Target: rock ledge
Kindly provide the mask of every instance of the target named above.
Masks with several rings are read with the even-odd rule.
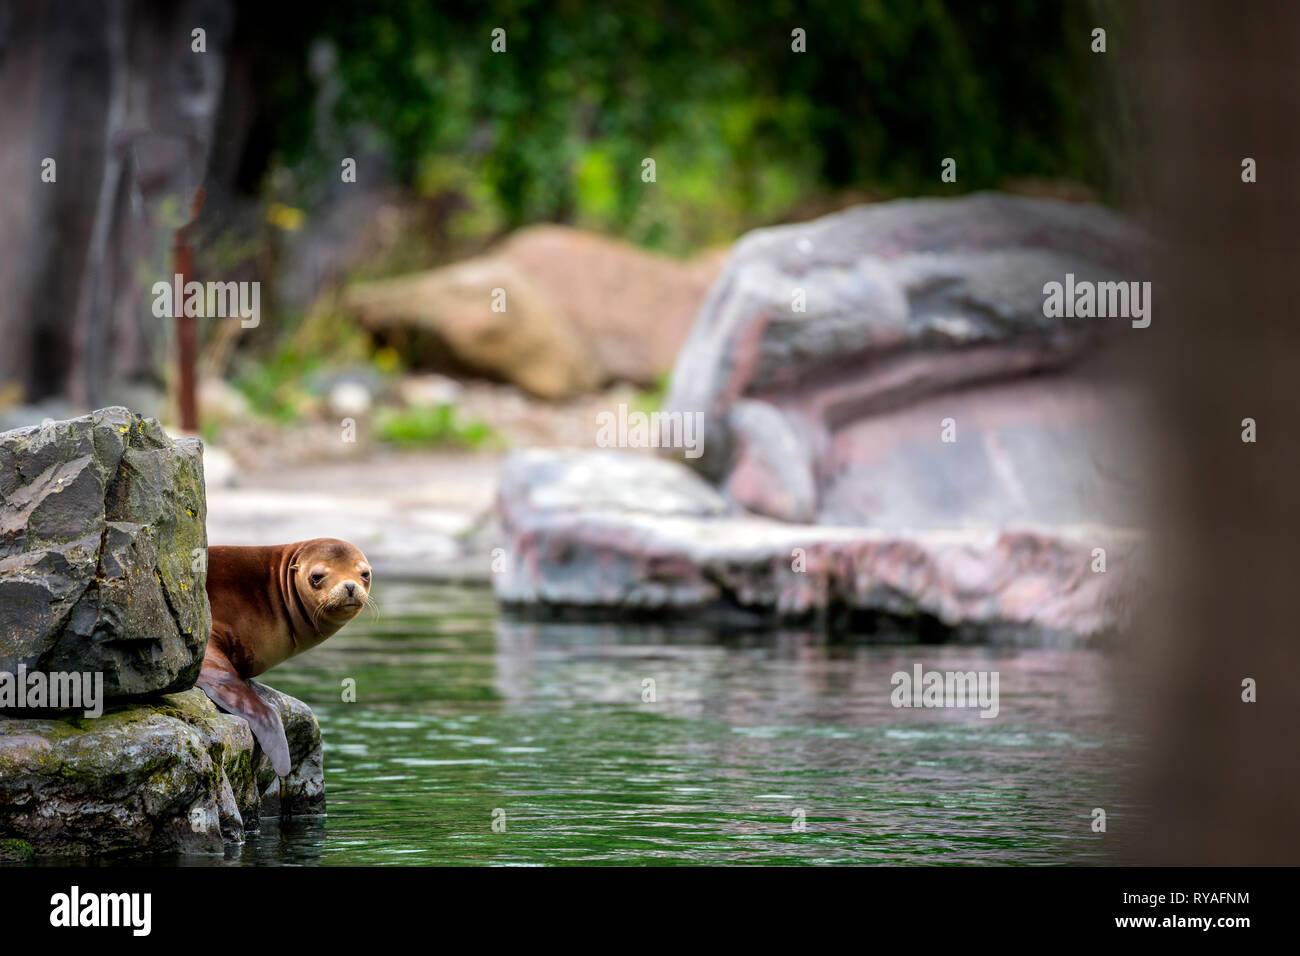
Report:
[[[158,853],[220,853],[226,843],[242,842],[245,832],[257,829],[262,815],[286,817],[325,813],[321,740],[318,722],[304,703],[255,682],[258,693],[281,712],[290,746],[293,769],[280,781],[243,720],[220,712],[197,687],[150,703],[116,705],[97,718],[17,718],[0,715],[0,858],[39,855],[81,856],[111,852]]]

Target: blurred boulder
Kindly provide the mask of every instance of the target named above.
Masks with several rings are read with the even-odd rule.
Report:
[[[74,419],[0,433],[0,670],[14,672],[18,666],[48,672],[102,672],[107,699],[186,689],[195,681],[211,626],[202,573],[194,564],[206,547],[204,483],[201,446],[197,440],[172,441],[154,419],[142,419],[125,408],[111,407]]]
[[[854,208],[807,223],[760,230],[741,238],[703,306],[677,360],[665,410],[703,413],[704,453],[687,462],[730,490],[737,501],[758,512],[790,520],[812,520],[822,513],[826,494],[843,487],[845,470],[880,457],[854,435],[858,423],[895,413],[937,394],[1064,367],[1108,337],[1142,334],[1118,318],[1045,318],[1043,284],[1073,274],[1078,281],[1135,280],[1148,277],[1148,242],[1132,225],[1102,207],[982,193],[961,199],[904,200]],[[967,407],[953,398],[943,415],[914,432],[920,442],[938,441],[940,421]],[[888,505],[872,493],[857,509],[855,520],[888,518]],[[958,419],[966,448],[985,442]],[[999,463],[985,459],[976,466],[996,476]]]
[[[811,222],[756,231],[738,242],[680,351],[664,408],[676,432],[660,427],[658,443],[668,448],[690,415],[702,436],[665,469],[644,453],[515,454],[503,465],[497,509],[509,562],[493,579],[500,599],[523,609],[705,612],[764,619],[883,614],[913,619],[936,636],[1027,642],[1085,639],[1124,626],[1141,574],[1147,412],[1139,390],[1114,357],[1144,335],[1125,318],[1045,317],[1043,286],[1051,280],[1140,281],[1149,276],[1149,241],[1120,217],[1096,206],[983,194],[952,200],[906,200],[855,208]],[[707,501],[709,508],[661,508],[658,503]]]
[[[512,383],[541,398],[559,398],[593,389],[601,380],[589,349],[554,306],[523,274],[501,258],[487,257],[412,276],[358,284],[345,290],[345,306],[365,327],[407,355],[416,366],[458,365],[472,372]]]
[[[357,382],[347,381],[337,383],[330,389],[327,400],[330,412],[339,417],[360,417],[366,415],[371,409],[373,402],[372,394],[367,387]]]
[[[219,423],[247,421],[251,415],[251,408],[245,394],[223,379],[214,377],[204,377],[199,383],[197,393],[198,402],[204,418]]]
[[[607,450],[568,454],[539,449],[512,452],[502,469],[498,485],[498,511],[508,519],[539,515],[564,514],[583,510],[605,513],[634,513],[668,518],[676,516],[719,517],[728,513],[726,502],[707,482],[671,461]]]
[[[497,253],[525,274],[567,320],[589,346],[604,375],[609,379],[648,387],[670,370],[712,281],[722,268],[724,256],[708,253],[686,262],[647,251],[619,240],[556,225],[537,225],[515,232]]]
[[[574,453],[535,450],[511,454],[502,467],[498,504],[506,561],[492,580],[499,598],[514,609],[555,614],[582,612],[691,615],[742,624],[862,613],[912,619],[925,638],[947,634],[962,640],[1015,644],[1070,643],[1125,626],[1139,586],[1140,536],[1127,529],[1079,527],[884,529],[789,523],[732,512],[708,483],[685,465],[636,453],[613,451]],[[1093,548],[1106,548],[1110,573],[1092,573]]]
[[[413,407],[425,407],[457,404],[461,401],[464,391],[460,383],[446,376],[433,374],[407,376],[400,381],[397,388],[397,394],[403,404]]]
[[[537,226],[520,230],[491,254],[417,275],[352,285],[344,293],[344,306],[365,328],[395,345],[421,367],[458,367],[516,384],[540,398],[561,398],[590,391],[613,380],[648,386],[669,369],[720,261],[710,255],[686,264],[617,241],[558,226]]]

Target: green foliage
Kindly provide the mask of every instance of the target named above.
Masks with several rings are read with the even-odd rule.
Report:
[[[31,845],[25,841],[17,839],[0,840],[0,860],[28,862],[34,859],[35,853]]]
[[[199,436],[205,445],[218,445],[223,431],[222,423],[217,421],[210,417],[205,416],[201,418],[199,430]]]
[[[306,377],[324,366],[324,358],[318,354],[308,353],[290,345],[282,347],[262,357],[257,361],[247,363],[233,379],[233,383],[245,396],[254,412],[284,425],[302,419],[313,398],[303,385]]]
[[[239,354],[231,384],[245,396],[253,413],[284,425],[310,417],[324,399],[323,379],[329,371],[348,366],[368,366],[384,379],[400,372],[400,362],[391,349],[376,348],[369,336],[341,313],[325,307],[298,321],[293,336],[279,335],[267,350]],[[283,316],[282,323],[292,327],[297,316]],[[214,426],[210,439],[215,440],[219,432]]]
[[[639,390],[635,394],[630,403],[629,411],[642,412],[648,414],[662,410],[670,382],[670,373],[665,372],[659,375],[651,387]]]
[[[470,236],[540,221],[572,222],[677,252],[732,238],[745,228],[788,216],[800,206],[849,189],[888,193],[952,192],[938,180],[941,159],[957,159],[959,191],[993,187],[1009,178],[1072,179],[1106,189],[1109,171],[1099,143],[1123,126],[1109,65],[1119,54],[1090,55],[1089,30],[1100,17],[1086,5],[1027,0],[754,0],[750,2],[642,0],[616,5],[510,0],[485,4],[416,0],[349,0],[282,23],[285,33],[264,87],[273,97],[275,147],[287,162],[337,174],[337,142],[323,145],[309,132],[321,124],[310,113],[319,93],[305,64],[308,39],[326,39],[336,48],[334,124],[355,142],[379,143],[397,178],[423,197],[454,195],[462,199],[449,228]],[[1122,50],[1122,17],[1114,16],[1109,38],[1111,50]],[[807,53],[791,52],[791,30],[806,30]],[[641,161],[655,158],[657,182],[641,182]],[[506,53],[491,52],[491,32],[506,30]]]
[[[473,449],[498,439],[490,426],[480,420],[462,421],[454,405],[442,404],[434,406],[415,406],[399,410],[388,410],[380,413],[376,425],[376,433],[380,440],[403,446],[419,446],[442,445]]]

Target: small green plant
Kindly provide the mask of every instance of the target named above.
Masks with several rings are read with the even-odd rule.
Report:
[[[496,434],[488,424],[480,420],[462,421],[454,405],[441,404],[433,406],[419,406],[381,412],[377,419],[376,433],[381,441],[406,446],[446,445],[475,449],[491,440],[497,440]]]
[[[256,413],[281,423],[290,423],[300,419],[303,405],[311,398],[302,386],[303,380],[323,364],[319,356],[305,354],[290,346],[285,346],[256,363],[251,363],[234,378],[233,383],[245,396]]]
[[[222,431],[222,423],[209,416],[203,416],[200,421],[199,436],[206,445],[216,445],[220,443],[220,438]]]
[[[34,850],[30,844],[25,841],[17,839],[7,839],[0,841],[0,860],[27,862],[33,859],[35,855]]]
[[[631,411],[643,412],[647,414],[662,410],[670,382],[670,373],[665,372],[659,374],[651,386],[637,391],[629,404]]]

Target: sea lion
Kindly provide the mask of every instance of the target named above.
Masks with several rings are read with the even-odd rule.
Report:
[[[288,544],[258,547],[213,546],[208,549],[207,589],[213,624],[197,684],[221,709],[246,719],[279,776],[288,775],[291,755],[279,713],[259,697],[247,681],[293,656],[322,643],[355,617],[368,602],[372,570],[362,551],[347,542],[329,537]]]

